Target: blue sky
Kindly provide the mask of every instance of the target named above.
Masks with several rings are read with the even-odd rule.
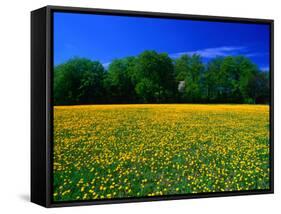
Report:
[[[202,21],[135,17],[100,15],[70,13],[54,12],[54,61],[55,65],[62,63],[73,57],[85,57],[90,59],[100,61],[105,67],[114,59],[129,56],[135,56],[145,50],[155,50],[158,52],[167,52],[172,58],[176,58],[184,54],[200,54],[205,62],[217,56],[238,55],[243,55],[248,57],[254,61],[260,69],[268,69],[269,65],[270,48],[269,44],[270,38],[269,29],[269,25],[261,24],[250,24]]]

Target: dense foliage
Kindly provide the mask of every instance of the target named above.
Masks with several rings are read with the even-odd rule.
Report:
[[[100,62],[82,58],[73,58],[66,62],[55,67],[54,76],[54,105],[92,104],[109,103],[269,103],[269,72],[262,72],[258,68],[251,60],[243,56],[236,56],[218,57],[211,60],[207,63],[203,63],[201,56],[195,54],[191,56],[185,55],[173,60],[166,53],[158,53],[154,51],[145,51],[136,57],[129,57],[113,60],[107,69]]]

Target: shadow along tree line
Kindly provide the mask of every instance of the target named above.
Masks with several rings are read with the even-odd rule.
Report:
[[[135,57],[129,57],[113,60],[106,70],[100,62],[82,58],[75,58],[71,59],[65,63],[55,66],[54,71],[54,105],[61,105],[91,104],[136,103],[262,103],[264,104],[269,103],[269,72],[260,71],[258,68],[250,59],[243,56],[237,56],[217,57],[204,64],[200,55],[183,55],[176,59],[172,59],[165,53],[158,53],[154,51],[146,51]]]

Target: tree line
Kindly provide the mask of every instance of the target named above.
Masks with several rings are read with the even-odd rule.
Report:
[[[170,58],[168,54],[154,51],[145,51],[135,57],[129,57],[113,60],[106,69],[99,61],[94,61],[84,58],[75,58],[54,67],[54,105],[61,105],[91,104],[132,103],[269,103],[269,72],[260,71],[256,65],[248,58],[244,56],[236,56],[218,57],[211,60],[207,63],[203,63],[201,56],[196,54],[190,55],[183,55],[176,59]]]

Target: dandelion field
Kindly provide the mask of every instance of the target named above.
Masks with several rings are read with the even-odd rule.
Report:
[[[136,105],[108,105],[54,106],[54,137],[53,170],[53,201],[59,201],[88,200],[182,194],[231,191],[269,189],[269,105],[206,105],[184,104],[140,104]]]

